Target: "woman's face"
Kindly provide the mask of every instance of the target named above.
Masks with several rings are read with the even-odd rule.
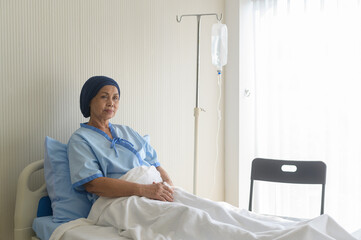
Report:
[[[91,100],[90,105],[90,117],[94,119],[94,118],[100,120],[108,120],[115,116],[116,112],[118,108],[119,100],[119,95],[118,90],[115,86],[111,85],[106,85],[100,89],[95,97]]]

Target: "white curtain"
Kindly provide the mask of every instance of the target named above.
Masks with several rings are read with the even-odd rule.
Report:
[[[292,160],[323,160],[327,165],[327,177],[325,211],[349,231],[353,231],[361,227],[361,5],[360,0],[254,0],[249,2],[253,17],[253,32],[249,33],[254,42],[254,48],[252,60],[254,64],[253,82],[254,86],[255,126],[255,157],[259,157]],[[276,188],[269,186],[258,186],[257,194],[266,194],[254,207],[270,213],[275,209],[286,215],[289,210],[299,210],[303,218],[319,212],[317,188],[297,188],[295,195],[285,193],[288,187]],[[299,199],[306,193],[313,196],[306,201]],[[299,204],[309,210],[304,210],[291,204]],[[265,200],[267,195],[272,200]]]

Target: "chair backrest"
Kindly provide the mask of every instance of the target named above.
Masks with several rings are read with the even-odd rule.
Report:
[[[250,192],[249,205],[249,210],[252,211],[253,191],[254,180],[272,182],[288,183],[301,184],[318,184],[322,185],[321,202],[321,209],[320,214],[322,215],[324,212],[325,188],[326,180],[326,164],[321,161],[303,161],[283,160],[267,159],[261,158],[257,158],[252,161],[251,178]]]

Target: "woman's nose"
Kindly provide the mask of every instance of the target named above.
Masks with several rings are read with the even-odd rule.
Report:
[[[113,106],[114,104],[114,103],[113,99],[109,99],[107,103],[109,107],[110,106]]]

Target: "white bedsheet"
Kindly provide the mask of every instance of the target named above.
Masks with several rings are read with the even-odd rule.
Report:
[[[234,239],[251,240],[308,240],[312,239],[323,240],[337,239],[342,240],[356,240],[330,217],[325,215],[303,222],[296,222],[258,215],[247,211],[238,209],[226,203],[215,202],[192,195],[179,188],[175,188],[174,202],[163,202],[137,196],[118,198],[107,198],[101,197],[95,202],[87,219],[79,219],[62,225],[53,232],[50,240],[62,240],[75,239],[65,233],[70,231],[75,232],[87,226],[103,226],[112,227],[112,231],[118,231],[119,238],[143,240],[170,239],[198,240],[205,239],[209,240],[225,239],[230,240]],[[158,171],[153,167],[149,168],[141,167],[129,172],[123,179],[140,183],[149,183],[161,181]],[[90,233],[89,240],[93,239]]]

